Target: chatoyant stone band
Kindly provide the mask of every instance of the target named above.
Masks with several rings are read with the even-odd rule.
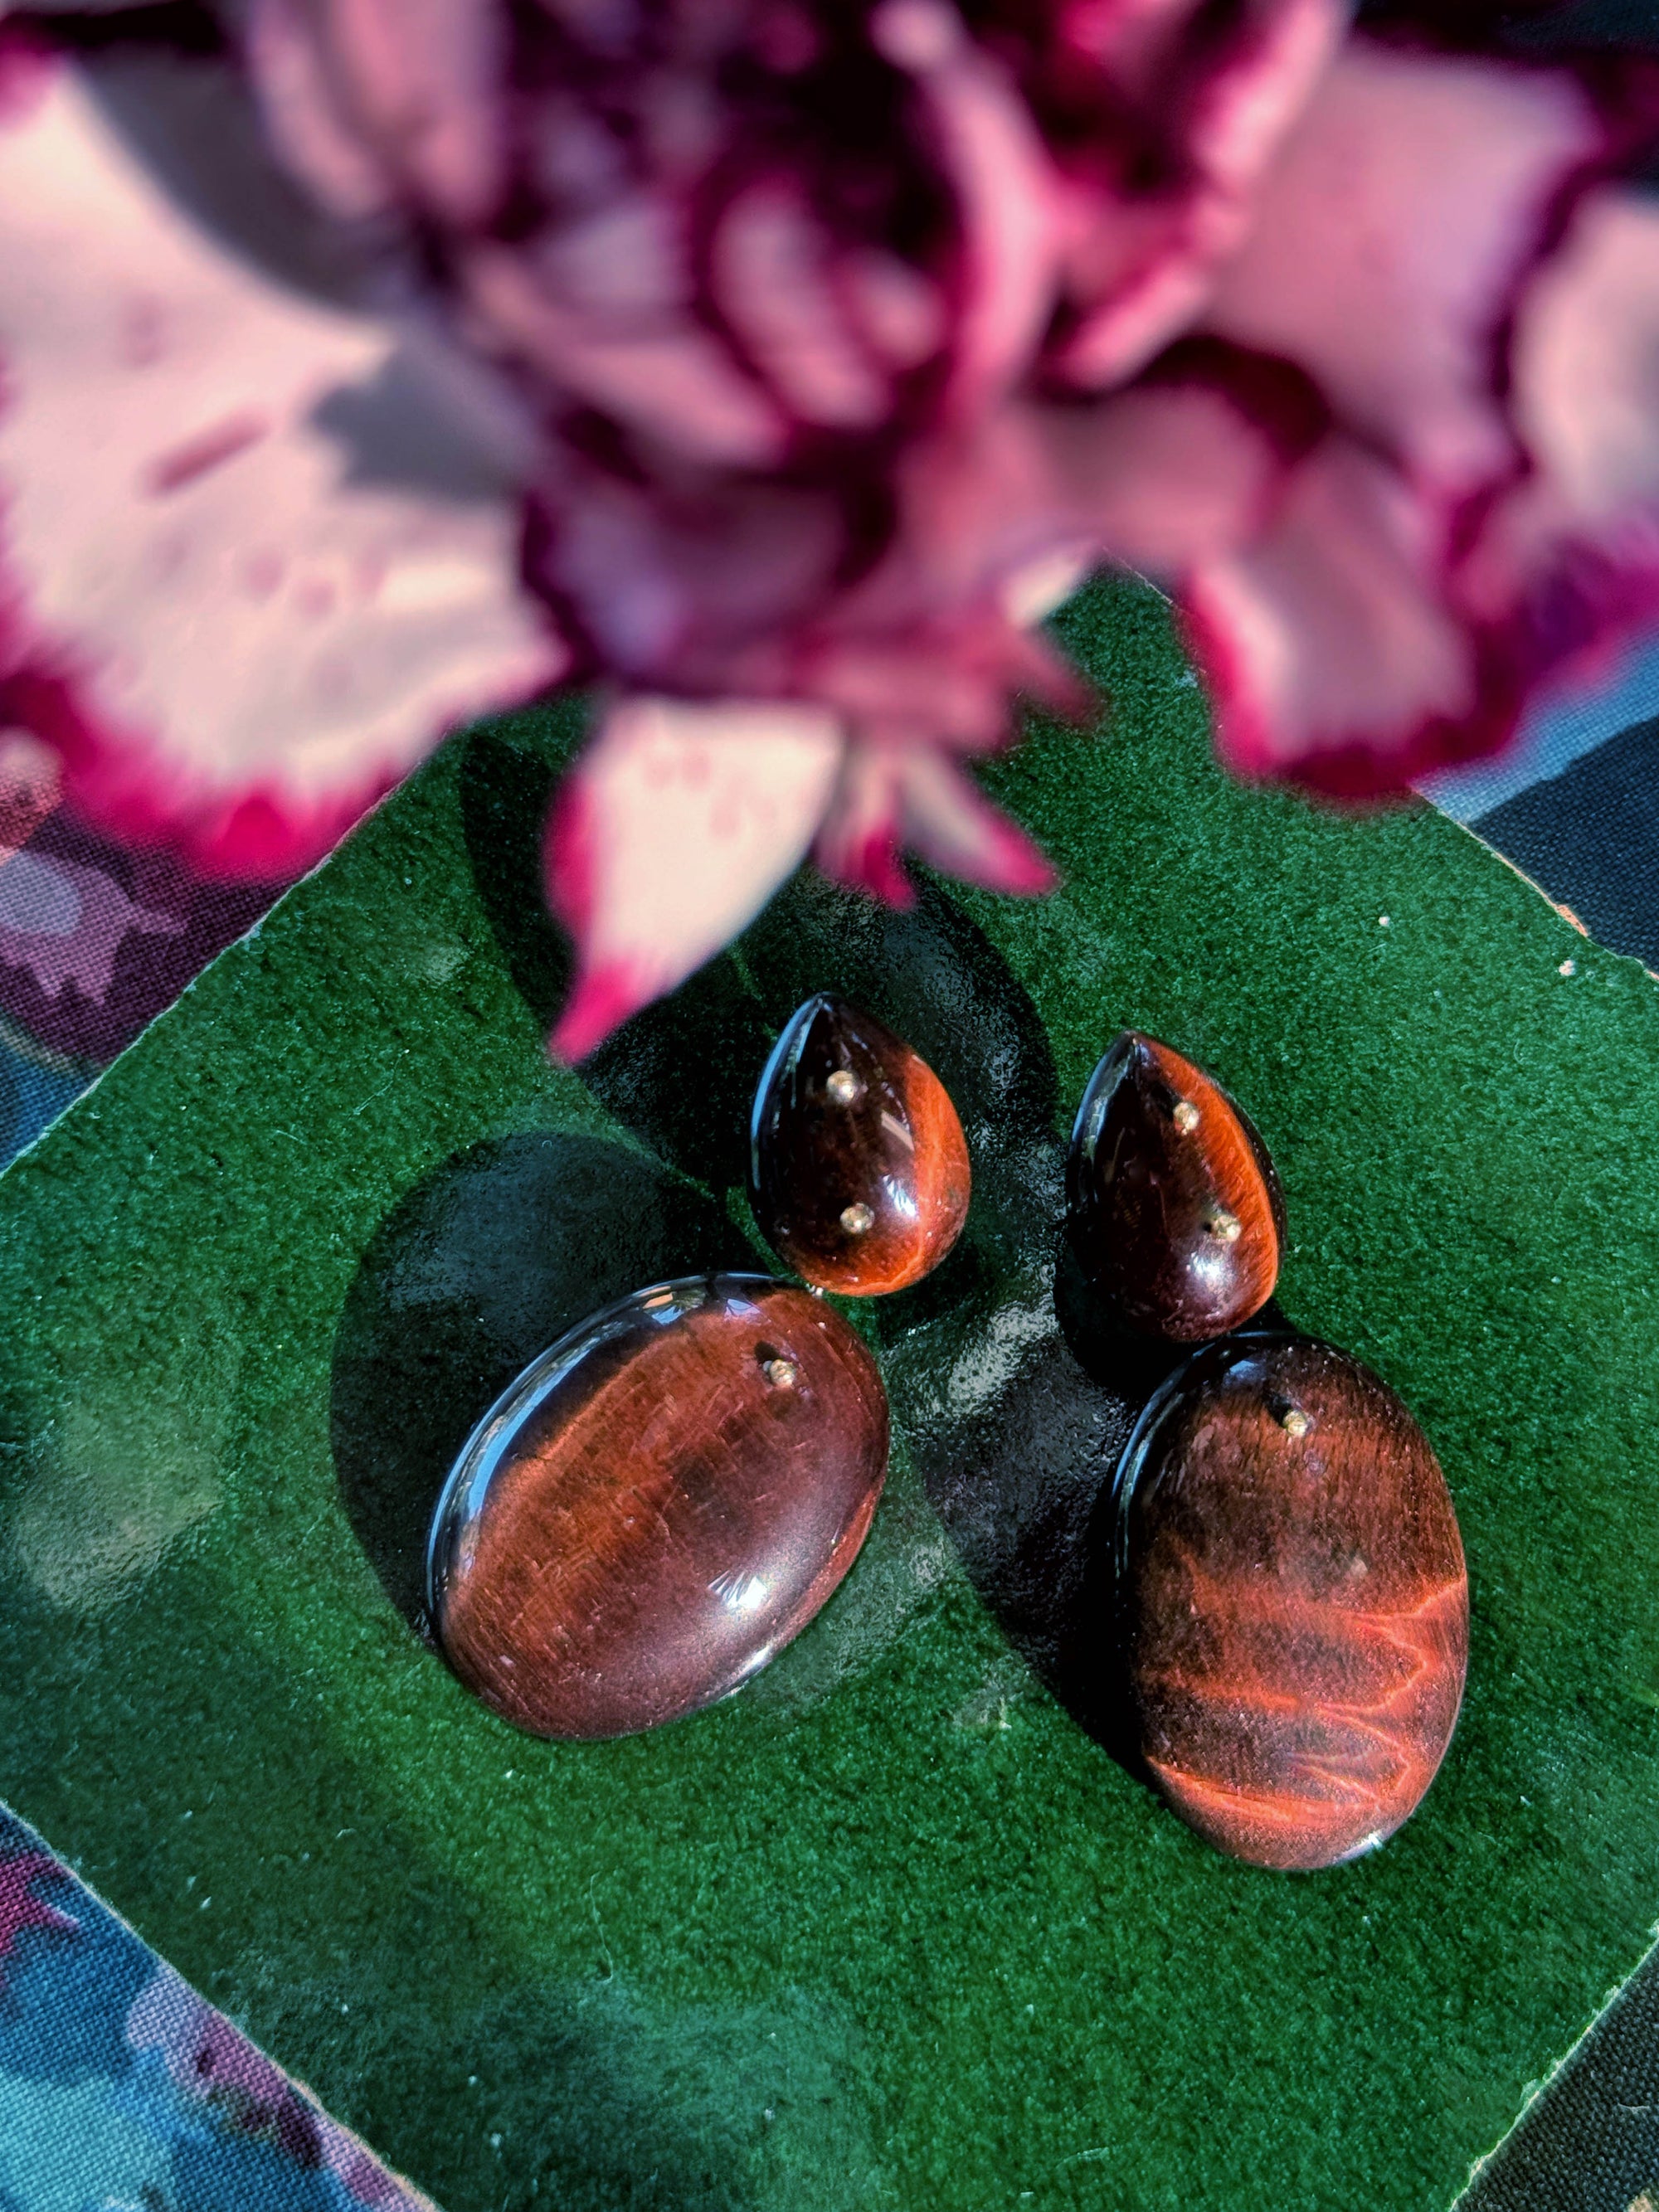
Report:
[[[726,1274],[670,1282],[643,1290],[580,1324],[528,1367],[475,1431],[449,1476],[434,1518],[428,1551],[428,1612],[447,1657],[463,1682],[505,1717],[540,1735],[589,1740],[626,1735],[677,1718],[732,1692],[807,1624],[845,1576],[866,1534],[887,1469],[889,1408],[873,1358],[837,1311],[796,1287],[758,1275]]]
[[[806,1000],[786,1025],[759,1080],[750,1125],[750,1195],[757,1219],[770,1244],[805,1281],[822,1290],[857,1297],[889,1293],[914,1285],[939,1264],[954,1245],[967,1218],[970,1193],[969,1155],[957,1111],[938,1076],[908,1045],[871,1018],[826,995]]]
[[[1246,1322],[1273,1293],[1282,1252],[1285,1219],[1279,1179],[1265,1146],[1243,1111],[1203,1070],[1158,1040],[1125,1031],[1100,1060],[1079,1106],[1067,1164],[1067,1197],[1073,1245],[1097,1293],[1123,1324],[1178,1343],[1202,1343]]]
[[[1349,1356],[1307,1339],[1266,1336],[1218,1344],[1200,1352],[1146,1407],[1118,1470],[1113,1495],[1118,1650],[1146,1772],[1173,1811],[1217,1848],[1263,1866],[1305,1870],[1347,1861],[1378,1845],[1411,1814],[1434,1777],[1451,1737],[1463,1690],[1468,1646],[1468,1581],[1459,1531],[1443,1476],[1425,1438],[1393,1393]]]
[[[444,1485],[428,1536],[428,1614],[448,1663],[469,1690],[518,1727],[555,1739],[609,1739],[683,1717],[735,1691],[808,1624],[847,1575],[870,1528],[886,1474],[890,1413],[875,1359],[825,1293],[860,1299],[909,1287],[946,1259],[968,1220],[972,1170],[960,1120],[940,1079],[902,1037],[846,1002],[819,994],[791,1016],[759,1079],[750,1123],[750,1202],[763,1236],[800,1285],[761,1273],[692,1277],[643,1289],[584,1322],[532,1363],[477,1426]],[[1285,1249],[1285,1201],[1269,1152],[1244,1112],[1202,1067],[1158,1040],[1126,1030],[1107,1049],[1083,1094],[1067,1161],[1067,1230],[1102,1316],[1118,1331],[1190,1351],[1146,1407],[1106,1494],[1111,1598],[1098,1627],[1098,1665],[1125,1711],[1145,1779],[1206,1843],[1261,1867],[1308,1870],[1347,1861],[1385,1840],[1421,1802],[1451,1741],[1469,1646],[1467,1573],[1451,1497],[1429,1443],[1395,1395],[1346,1353],[1264,1323]]]

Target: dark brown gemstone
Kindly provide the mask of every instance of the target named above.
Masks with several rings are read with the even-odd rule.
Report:
[[[1077,1117],[1068,1162],[1068,1201],[1072,1238],[1084,1270],[1109,1308],[1128,1327],[1179,1343],[1199,1343],[1238,1328],[1272,1296],[1279,1267],[1285,1226],[1280,1187],[1266,1147],[1243,1112],[1201,1068],[1156,1039],[1130,1030],[1115,1039],[1091,1076]]]
[[[734,1690],[808,1623],[848,1571],[866,1534],[884,1478],[889,1440],[886,1397],[872,1356],[842,1317],[808,1292],[765,1277],[725,1274],[644,1290],[585,1322],[530,1365],[476,1431],[451,1474],[434,1519],[428,1563],[429,1611],[447,1656],[461,1680],[503,1717],[538,1735],[594,1740],[631,1733],[687,1714]]]
[[[1150,1407],[1119,1474],[1117,1520],[1120,1631],[1141,1749],[1152,1780],[1177,1814],[1217,1849],[1264,1867],[1310,1870],[1352,1859],[1386,1839],[1418,1806],[1442,1761],[1459,1710],[1468,1659],[1468,1604],[1465,1561],[1452,1503],[1432,1449],[1399,1400],[1358,1361],[1312,1340],[1264,1338],[1213,1346],[1197,1355]]]
[[[761,1078],[751,1120],[751,1193],[757,1220],[776,1250],[807,1282],[847,1296],[876,1295],[902,1289],[932,1271],[952,1247],[966,1219],[971,1188],[969,1154],[957,1112],[939,1078],[911,1048],[872,1018],[831,997],[818,995],[804,1003],[787,1024]]]

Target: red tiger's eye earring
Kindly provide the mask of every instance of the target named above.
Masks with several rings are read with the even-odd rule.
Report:
[[[774,1249],[811,1285],[848,1297],[885,1294],[907,1287],[935,1268],[955,1243],[967,1217],[971,1184],[969,1153],[957,1111],[939,1078],[915,1050],[882,1024],[839,1000],[820,994],[802,1004],[786,1026],[761,1078],[751,1118],[750,1194],[757,1218]]]
[[[1285,1221],[1279,1180],[1264,1144],[1243,1111],[1201,1067],[1153,1038],[1127,1030],[1115,1040],[1091,1076],[1078,1114],[1067,1164],[1067,1196],[1072,1238],[1081,1265],[1108,1310],[1129,1328],[1177,1343],[1201,1343],[1241,1326],[1268,1300],[1278,1279]]]

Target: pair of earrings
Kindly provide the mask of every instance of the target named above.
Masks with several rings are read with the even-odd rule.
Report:
[[[1108,1492],[1116,1670],[1147,1776],[1177,1815],[1221,1850],[1257,1864],[1304,1871],[1343,1863],[1376,1847],[1412,1814],[1433,1779],[1453,1733],[1467,1672],[1468,1607],[1465,1560],[1449,1492],[1429,1443],[1395,1394],[1346,1352],[1281,1328],[1240,1334],[1274,1291],[1285,1237],[1282,1190],[1267,1147],[1243,1110],[1196,1065],[1154,1039],[1126,1033],[1103,1058],[1083,1097],[1068,1160],[1068,1221],[1074,1249],[1097,1295],[1127,1326],[1196,1349],[1143,1411]]]
[[[1264,1866],[1315,1868],[1359,1855],[1404,1820],[1431,1781],[1455,1721],[1468,1650],[1467,1580],[1451,1501],[1429,1445],[1393,1394],[1346,1354],[1285,1333],[1237,1335],[1273,1292],[1285,1224],[1277,1173],[1249,1119],[1200,1067],[1154,1040],[1127,1033],[1107,1051],[1085,1092],[1067,1162],[1069,1232],[1098,1300],[1125,1328],[1197,1350],[1146,1406],[1109,1488],[1114,1622],[1100,1653],[1127,1694],[1146,1774],[1173,1809],[1217,1848]],[[763,1274],[722,1274],[653,1285],[580,1325],[520,1375],[465,1444],[438,1502],[428,1547],[428,1613],[460,1680],[509,1721],[549,1737],[603,1739],[660,1724],[729,1694],[806,1625],[847,1574],[870,1527],[887,1469],[889,1409],[874,1359],[838,1311],[806,1290]],[[917,1282],[947,1255],[967,1218],[971,1167],[959,1120],[939,1079],[903,1041],[838,1000],[816,997],[791,1018],[760,1079],[751,1122],[750,1200],[771,1245],[814,1291],[879,1296]]]

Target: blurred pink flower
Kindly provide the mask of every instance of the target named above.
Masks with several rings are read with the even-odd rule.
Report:
[[[902,852],[1008,891],[1040,889],[1047,865],[965,775],[963,759],[1006,742],[1018,694],[1074,712],[1081,689],[1032,625],[1085,568],[1114,560],[1159,577],[1178,601],[1234,769],[1361,796],[1502,744],[1537,687],[1576,675],[1659,611],[1659,210],[1619,180],[1659,137],[1659,81],[1635,60],[1566,69],[1352,30],[1340,0],[244,0],[234,47],[297,200],[221,118],[237,73],[209,55],[103,36],[71,61],[15,40],[0,80],[0,714],[59,749],[74,788],[108,819],[173,830],[222,866],[267,869],[310,858],[459,718],[564,680],[600,680],[609,703],[548,824],[549,891],[578,942],[579,980],[555,1048],[574,1058],[727,941],[804,856],[890,899],[908,896]]]

